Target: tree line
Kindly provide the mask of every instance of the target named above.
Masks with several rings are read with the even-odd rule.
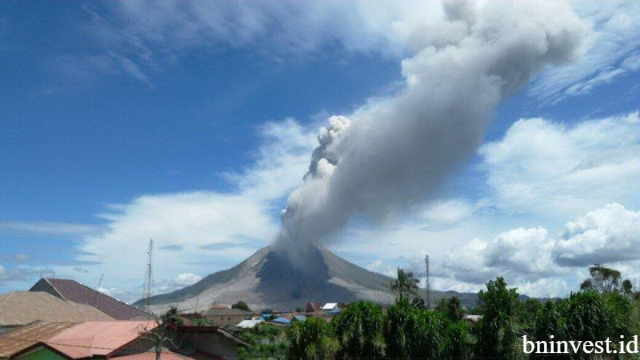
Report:
[[[396,296],[395,303],[385,310],[378,305],[368,301],[358,301],[351,304],[329,322],[321,318],[309,318],[303,322],[296,322],[286,331],[287,356],[293,359],[428,359],[595,359],[594,355],[577,352],[557,355],[534,354],[525,355],[522,348],[522,335],[535,341],[596,341],[611,338],[615,349],[620,336],[627,338],[638,333],[638,296],[629,280],[622,280],[620,272],[597,264],[590,268],[590,278],[584,281],[579,290],[562,299],[522,300],[516,288],[510,288],[502,276],[490,281],[478,295],[478,305],[473,312],[482,316],[476,324],[462,319],[465,311],[457,297],[442,300],[434,309],[427,309],[417,294],[418,280],[409,272],[398,269],[397,277],[390,285]],[[611,358],[624,358],[619,355]]]

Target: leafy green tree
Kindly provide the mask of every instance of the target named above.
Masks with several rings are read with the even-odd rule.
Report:
[[[247,303],[243,301],[239,301],[237,302],[231,306],[232,309],[236,309],[245,310],[243,311],[251,312],[251,310]]]
[[[387,356],[391,358],[400,358],[404,359],[412,357],[421,358],[438,358],[448,356],[448,351],[452,351],[449,341],[448,327],[450,323],[446,315],[440,312],[414,308],[406,298],[397,302],[387,310],[387,315],[384,330],[384,336],[387,347]]]
[[[516,326],[515,322],[519,303],[517,289],[508,289],[504,278],[500,277],[495,280],[491,280],[486,285],[488,290],[479,292],[478,296],[479,300],[479,305],[482,309],[483,317],[479,324],[479,328],[477,346],[477,355],[481,357],[499,357],[514,358],[516,355],[516,349],[517,336],[515,328]]]
[[[631,336],[638,328],[638,322],[637,303],[630,297],[626,294],[617,292],[609,294],[601,294],[609,315],[609,319],[608,321],[609,327],[607,330],[610,337],[619,337],[620,335]]]
[[[530,298],[523,302],[520,302],[520,305],[518,309],[518,321],[523,328],[532,331],[535,327],[535,323],[538,312],[543,306],[539,300]]]
[[[321,360],[333,358],[339,349],[339,343],[334,336],[331,325],[324,321],[322,318],[309,318],[305,321],[296,322],[290,327],[287,335],[289,342],[289,356],[293,359],[308,359]]]
[[[419,331],[410,333],[410,340],[411,348],[410,352],[413,357],[426,358],[439,358],[443,356],[448,347],[446,330],[449,323],[446,317],[442,314],[438,312],[416,309],[416,316],[411,319],[411,321],[417,321],[415,327]]]
[[[213,320],[205,318],[199,318],[194,321],[194,325],[197,326],[215,326],[215,322]]]
[[[161,323],[166,325],[179,326],[183,325],[184,321],[182,319],[179,315],[179,312],[177,307],[175,306],[171,306],[161,317]]]
[[[464,313],[462,305],[460,299],[456,296],[452,296],[454,297],[449,298],[447,302],[447,315],[449,319],[453,322],[455,322],[459,320],[463,317]]]
[[[404,270],[400,268],[397,268],[397,278],[390,283],[390,288],[396,295],[396,302],[400,301],[404,299],[409,299],[413,297],[417,296],[417,292],[418,288],[419,280],[414,277],[413,273]]]
[[[552,341],[565,340],[569,336],[566,321],[562,313],[563,302],[548,301],[538,308],[535,315],[534,327],[533,332],[533,336],[536,341]],[[532,354],[530,358],[539,359],[543,359],[548,356],[544,354]],[[554,354],[553,359],[561,359],[565,358],[564,355]]]
[[[383,332],[387,348],[387,356],[394,358],[408,358],[412,352],[412,334],[419,334],[418,323],[416,319],[417,310],[411,306],[407,298],[403,298],[387,309],[387,314]]]
[[[442,298],[436,306],[435,310],[440,312],[446,315],[451,322],[455,322],[463,318],[464,312],[460,299],[456,296],[448,298]]]
[[[461,319],[456,322],[448,324],[446,331],[446,337],[444,355],[452,359],[469,359],[472,351],[469,339],[469,332],[467,323]]]
[[[367,301],[362,300],[351,304],[338,315],[332,321],[336,337],[341,347],[337,357],[342,358],[375,358],[384,356],[384,350],[385,346],[383,334],[383,330],[384,320],[382,311],[379,306]]]
[[[420,309],[426,309],[427,307],[426,303],[425,303],[424,299],[419,296],[415,296],[411,301],[411,305],[415,308]]]
[[[238,353],[240,359],[247,360],[256,359],[260,358],[264,359],[283,358],[287,356],[289,346],[283,329],[277,326],[271,325],[267,323],[260,323],[252,329],[247,329],[238,333],[239,337],[251,345],[251,347],[245,348],[239,348]]]
[[[621,281],[621,272],[615,269],[603,267],[601,264],[596,264],[589,268],[590,277],[583,282],[580,287],[581,290],[594,290],[601,293],[624,292],[628,294],[632,293],[632,289],[633,287],[631,281],[627,279]]]

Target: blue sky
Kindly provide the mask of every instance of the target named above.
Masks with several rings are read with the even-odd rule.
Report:
[[[299,185],[306,170],[318,128],[333,114],[351,114],[366,102],[395,93],[402,86],[401,61],[414,55],[405,38],[393,30],[398,22],[408,29],[422,22],[437,23],[441,17],[439,5],[377,3],[353,8],[333,2],[326,5],[267,2],[256,7],[242,1],[237,4],[174,3],[38,2],[7,1],[0,3],[0,210],[0,292],[25,289],[43,273],[74,278],[91,285],[105,273],[104,291],[134,301],[143,282],[146,243],[152,236],[158,242],[158,262],[173,260],[157,272],[158,292],[173,289],[231,265],[269,243],[279,226],[279,214],[290,191]],[[424,253],[435,254],[443,264],[439,287],[473,291],[481,281],[469,278],[450,256],[460,259],[465,255],[450,249],[482,249],[487,258],[473,259],[486,268],[486,277],[507,270],[514,282],[535,295],[561,294],[571,288],[583,270],[578,265],[552,274],[528,269],[519,272],[517,263],[499,263],[489,255],[503,250],[506,242],[525,250],[532,243],[575,251],[558,239],[572,240],[565,225],[615,202],[624,209],[613,209],[628,217],[632,235],[640,207],[639,187],[628,179],[638,179],[638,100],[640,93],[639,6],[630,0],[601,5],[590,2],[572,2],[571,7],[591,28],[584,54],[570,65],[542,70],[530,83],[500,104],[485,132],[485,144],[462,168],[455,171],[416,215],[411,212],[382,225],[358,224],[349,228],[330,247],[361,266],[388,274],[395,266],[410,266]],[[581,195],[594,201],[576,201],[574,206],[558,206],[539,211],[539,202],[514,197],[507,178],[514,163],[538,160],[548,154],[514,152],[507,163],[494,152],[514,150],[519,130],[533,135],[568,137],[564,165],[574,156],[598,158],[604,170],[618,165],[627,170],[607,178],[562,183],[552,190],[540,187],[556,175],[542,171],[523,180],[538,197],[556,196],[547,203],[570,203]],[[594,146],[581,147],[589,138],[587,124],[631,135],[625,142],[603,136]],[[545,228],[547,236],[535,231],[518,235],[508,231],[521,228],[525,230]],[[635,258],[617,264],[615,256],[607,259],[624,269],[633,267]],[[515,126],[517,119],[542,119]],[[592,194],[595,183],[606,183]]]

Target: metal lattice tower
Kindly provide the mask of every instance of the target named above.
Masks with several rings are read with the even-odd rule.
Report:
[[[147,271],[146,274],[144,292],[144,298],[145,310],[148,311],[151,304],[151,296],[153,280],[152,279],[152,267],[153,245],[153,239],[150,239],[149,244],[147,255],[148,255]]]
[[[427,309],[431,309],[430,287],[430,283],[429,264],[429,255],[425,255],[426,276],[426,281],[427,305]]]

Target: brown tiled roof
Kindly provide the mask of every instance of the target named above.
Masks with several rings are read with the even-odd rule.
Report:
[[[305,312],[307,313],[311,313],[315,312],[320,311],[320,304],[319,304],[315,302],[308,302],[305,307]]]
[[[0,295],[0,326],[13,326],[30,324],[36,321],[65,322],[80,322],[94,320],[113,320],[113,318],[93,307],[81,304],[65,301],[45,292],[12,292],[6,294]]]
[[[0,358],[8,358],[19,352],[32,346],[37,343],[46,341],[64,330],[76,325],[76,323],[50,322],[43,322],[39,321],[19,328],[4,334],[0,338]]]
[[[154,321],[91,321],[78,324],[63,331],[44,342],[48,346],[72,359],[88,358],[98,356],[102,357],[110,354],[140,337],[142,332],[156,328],[158,324]]]
[[[64,299],[78,303],[90,305],[100,310],[117,320],[144,319],[147,314],[141,310],[79,283],[73,280],[67,279],[55,279],[47,278],[46,281],[52,285],[55,289]]]

